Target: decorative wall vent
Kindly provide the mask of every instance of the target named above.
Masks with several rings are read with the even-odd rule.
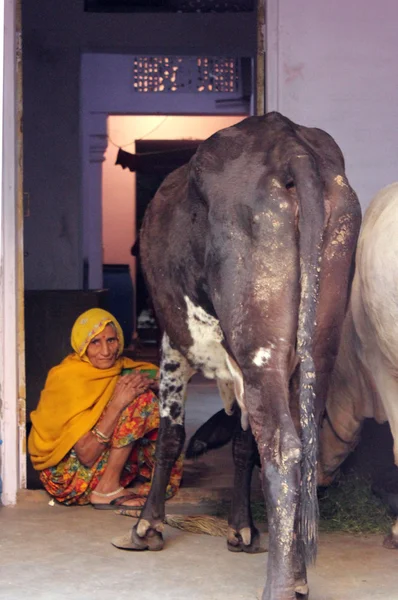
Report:
[[[239,93],[241,86],[240,60],[236,58],[214,57],[157,57],[135,56],[133,67],[133,82],[134,90],[138,92],[179,92],[202,93]]]
[[[85,11],[88,12],[186,12],[195,12],[199,13],[203,12],[250,12],[254,10],[255,0],[85,0]]]

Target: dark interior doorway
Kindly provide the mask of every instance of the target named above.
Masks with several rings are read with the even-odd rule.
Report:
[[[131,251],[136,260],[136,299],[135,306],[136,326],[139,344],[143,345],[147,344],[157,346],[161,337],[154,317],[148,292],[142,272],[139,249],[139,233],[147,206],[155,194],[157,190],[167,175],[190,160],[197,148],[201,140],[137,140],[136,145],[136,154],[130,154],[120,149],[117,161],[123,168],[127,168],[136,173],[136,218],[137,240]]]

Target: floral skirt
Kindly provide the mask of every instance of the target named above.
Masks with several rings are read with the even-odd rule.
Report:
[[[121,474],[120,485],[124,487],[134,483],[134,493],[145,498],[149,493],[155,462],[155,451],[159,425],[159,412],[157,398],[152,392],[148,391],[137,398],[123,411],[113,433],[110,446],[105,449],[92,467],[86,467],[79,460],[74,450],[70,451],[58,465],[40,471],[40,479],[46,491],[59,502],[69,505],[81,505],[89,503],[90,494],[94,491],[106,469],[109,455],[111,448],[120,448],[132,444],[132,450]],[[177,491],[181,482],[183,462],[183,455],[179,456],[172,470],[166,493],[166,498],[172,497]]]

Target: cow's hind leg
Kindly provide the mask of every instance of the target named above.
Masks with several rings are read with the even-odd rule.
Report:
[[[260,545],[260,535],[253,522],[251,509],[250,498],[251,479],[253,468],[258,460],[257,446],[250,428],[245,432],[240,426],[233,435],[232,450],[235,469],[233,495],[230,514],[228,524],[229,524],[227,540],[228,550],[235,552],[239,552],[256,553],[266,551]]]
[[[294,529],[299,501],[301,444],[288,410],[288,389],[283,387],[282,376],[278,377],[277,371],[273,371],[266,387],[254,386],[246,383],[246,400],[249,410],[250,419],[257,442],[262,466],[262,481],[268,515],[269,547],[267,583],[261,600],[293,600],[306,597],[296,586],[300,587],[298,579],[302,579],[302,583],[306,585],[305,567]],[[265,402],[267,407],[265,412],[264,407]]]
[[[171,347],[168,336],[164,334],[162,342],[162,356],[160,368],[161,374],[159,394],[160,406],[160,427],[156,447],[156,464],[150,492],[138,523],[133,527],[131,541],[128,549],[145,550],[160,550],[163,546],[162,532],[164,527],[166,487],[169,481],[172,468],[183,448],[185,438],[184,415],[187,383],[194,372],[183,355]]]

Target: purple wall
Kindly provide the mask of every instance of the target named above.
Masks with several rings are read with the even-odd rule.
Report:
[[[107,14],[83,13],[83,1],[22,0],[23,19],[24,103],[24,192],[29,194],[30,216],[25,219],[25,284],[27,289],[79,289],[82,284],[82,211],[80,139],[79,127],[80,79],[81,53],[94,52],[141,54],[145,53],[158,54],[254,56],[256,39],[255,15],[250,13],[222,14]]]

